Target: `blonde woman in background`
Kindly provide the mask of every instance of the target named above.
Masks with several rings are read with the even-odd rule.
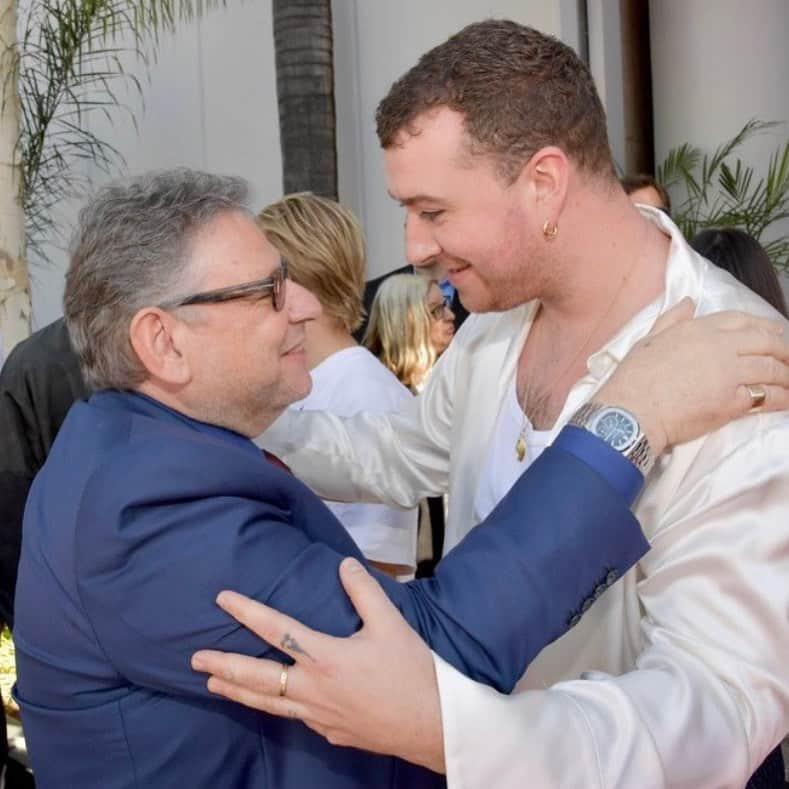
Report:
[[[438,357],[448,346],[455,332],[454,314],[449,307],[449,301],[442,293],[436,282],[416,274],[396,274],[383,281],[374,299],[363,344],[374,354],[413,392],[419,391]]]
[[[268,239],[287,262],[290,278],[314,294],[322,305],[322,315],[305,325],[305,352],[313,383],[311,394],[290,406],[296,410],[324,410],[339,416],[351,416],[361,411],[395,411],[401,401],[410,397],[408,390],[371,353],[356,342],[351,334],[360,324],[364,314],[362,300],[365,278],[365,244],[362,231],[354,215],[335,201],[308,193],[296,193],[288,196],[262,210],[258,219]],[[394,576],[413,574],[416,560],[417,510],[398,510],[381,504],[327,502],[327,505],[346,528],[372,564]],[[257,442],[265,447],[265,435]]]
[[[435,281],[418,274],[396,274],[388,278],[381,284],[373,302],[363,343],[373,353],[414,393],[420,391],[437,359],[449,345],[455,332],[455,317],[449,306],[449,299],[444,295]],[[418,562],[417,577],[431,576],[442,555],[446,512],[446,496],[426,498],[420,502],[420,510],[417,555]]]

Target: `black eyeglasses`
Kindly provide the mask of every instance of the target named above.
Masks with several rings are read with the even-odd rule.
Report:
[[[428,310],[430,314],[434,319],[438,320],[442,318],[445,312],[450,310],[451,299],[447,296],[444,296],[441,302],[433,306],[429,306]]]
[[[264,279],[203,292],[163,303],[158,306],[165,308],[172,308],[191,305],[220,303],[256,295],[262,296],[270,293],[272,298],[272,304],[275,310],[279,311],[283,308],[285,301],[286,281],[289,275],[286,261],[283,260],[273,275]]]

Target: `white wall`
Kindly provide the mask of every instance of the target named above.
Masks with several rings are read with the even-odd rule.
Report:
[[[545,0],[526,2],[522,0],[397,0],[332,0],[335,43],[335,91],[337,108],[340,199],[360,216],[368,236],[368,278],[404,265],[402,211],[386,192],[383,163],[374,128],[375,108],[393,82],[417,61],[420,55],[469,23],[492,17],[513,19],[555,35],[561,35],[563,25],[568,31],[568,41],[574,20],[572,3]]]
[[[125,172],[133,174],[151,169],[182,165],[217,172],[241,174],[252,183],[252,206],[262,206],[281,196],[282,186],[271,12],[271,0],[228,0],[227,7],[180,26],[175,35],[162,35],[157,58],[146,77],[141,66],[132,61],[129,65],[140,75],[144,98],[144,110],[133,91],[125,99],[135,110],[140,131],[136,131],[127,114],[117,113],[112,127],[97,119],[92,129],[109,140],[124,154],[127,164]],[[42,326],[60,315],[66,256],[64,249],[49,245],[46,251],[48,262],[32,261],[32,293],[35,326]],[[79,202],[62,207],[67,228],[72,226]],[[90,169],[82,172],[93,176],[96,185],[107,181],[107,175]]]
[[[770,154],[789,137],[789,2],[785,0],[651,0],[650,16],[656,160],[662,161],[669,149],[684,142],[691,142],[709,151],[736,134],[749,118],[783,121],[784,125],[757,137],[743,147],[741,155],[744,161],[755,166],[763,176]],[[789,233],[789,220],[777,226],[780,233]]]
[[[587,5],[589,68],[594,80],[607,116],[608,137],[614,161],[624,167],[626,151],[626,137],[624,103],[623,54],[621,35],[621,18],[618,0],[586,0]]]
[[[650,15],[656,157],[661,161],[671,146],[687,141],[711,148],[733,135],[751,116],[766,120],[789,121],[789,45],[789,2],[783,0],[651,0]],[[746,150],[751,159],[765,164],[770,152],[789,135],[789,126],[784,126],[752,142]]]

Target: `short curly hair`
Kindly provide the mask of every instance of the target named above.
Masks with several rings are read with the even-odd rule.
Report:
[[[492,156],[502,177],[512,181],[535,152],[548,145],[557,145],[585,171],[614,179],[615,174],[607,133],[605,113],[589,70],[572,49],[557,39],[525,26],[506,20],[489,20],[469,25],[422,56],[416,65],[394,83],[376,111],[377,134],[384,150],[394,145],[399,132],[412,130],[414,122],[420,115],[435,108],[446,107],[462,114],[472,153]]]

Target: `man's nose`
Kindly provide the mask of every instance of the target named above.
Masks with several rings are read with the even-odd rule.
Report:
[[[415,215],[407,214],[405,224],[405,251],[408,262],[417,267],[425,266],[432,264],[433,260],[441,251],[440,245],[435,241],[432,229]]]
[[[297,323],[315,319],[319,317],[322,311],[321,305],[316,297],[307,289],[290,279],[287,284],[288,291],[287,300],[288,318],[291,323]]]

